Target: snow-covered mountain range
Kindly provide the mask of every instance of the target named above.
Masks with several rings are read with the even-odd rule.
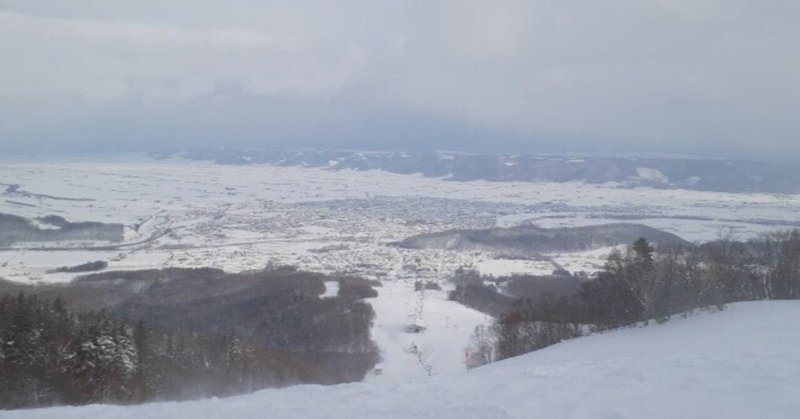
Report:
[[[428,176],[460,181],[477,180],[504,181],[538,181],[561,182],[578,181],[594,184],[612,183],[625,187],[647,186],[657,188],[673,188],[725,192],[800,193],[800,170],[790,165],[744,160],[674,157],[627,157],[567,156],[524,154],[475,154],[448,152],[429,152],[314,150],[196,148],[179,151],[166,151],[154,154],[161,157],[179,155],[192,160],[211,160],[221,164],[270,164],[286,166],[319,167],[334,169],[379,170],[403,174],[419,173]]]

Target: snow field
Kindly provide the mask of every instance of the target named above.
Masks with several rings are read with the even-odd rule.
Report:
[[[108,406],[64,407],[0,413],[3,418],[78,418],[101,417],[111,419],[136,418],[219,418],[242,417],[320,418],[374,417],[389,418],[429,417],[434,418],[526,418],[537,417],[557,419],[702,418],[748,419],[753,418],[794,419],[800,409],[800,328],[796,327],[796,319],[800,317],[800,301],[769,301],[731,304],[724,311],[700,313],[686,319],[676,318],[667,323],[629,328],[570,340],[533,353],[465,372],[412,381],[403,377],[327,387],[305,386],[268,390],[236,397],[176,403],[156,403],[138,406]]]
[[[112,251],[87,251],[82,243],[16,243],[17,250],[0,251],[0,276],[10,279],[37,282],[58,282],[71,279],[68,275],[46,273],[55,259],[59,265],[74,265],[94,260],[108,260],[110,269],[211,266],[235,272],[262,268],[268,264],[290,264],[321,272],[345,272],[376,277],[381,273],[401,277],[421,275],[434,280],[463,265],[490,274],[528,273],[541,274],[553,271],[547,263],[502,260],[485,253],[391,250],[385,244],[416,234],[456,228],[481,228],[531,222],[547,228],[618,222],[619,218],[602,218],[611,214],[641,217],[630,220],[670,231],[690,240],[711,240],[730,228],[741,239],[766,231],[789,228],[800,219],[800,196],[619,188],[578,183],[512,182],[456,182],[376,171],[362,172],[262,165],[225,166],[212,163],[128,158],[109,162],[81,161],[8,162],[0,166],[0,183],[20,185],[19,193],[2,193],[0,211],[34,218],[55,213],[72,221],[118,222],[126,224],[126,243],[138,243]],[[595,270],[601,263],[593,255],[548,255],[568,270]],[[74,251],[38,252],[31,248],[46,246],[74,246]],[[342,245],[340,249],[321,253],[311,250]],[[382,267],[397,265],[395,272],[380,272]],[[405,212],[398,212],[398,204],[405,202]]]
[[[464,361],[464,349],[468,346],[470,337],[476,325],[487,324],[490,320],[486,315],[447,299],[447,291],[426,290],[422,304],[422,316],[427,330],[422,333],[407,333],[405,329],[418,309],[420,298],[420,292],[414,290],[413,281],[385,281],[382,288],[378,288],[379,296],[369,300],[376,312],[376,321],[372,331],[372,336],[381,350],[382,362],[376,367],[382,370],[380,375],[367,376],[366,383],[427,381],[429,374],[424,366],[430,366],[431,376],[444,376],[466,372]],[[414,353],[413,347],[418,348],[418,352]]]

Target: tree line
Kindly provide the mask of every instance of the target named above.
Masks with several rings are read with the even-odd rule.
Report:
[[[723,309],[726,303],[765,299],[800,299],[800,229],[795,231],[767,234],[752,240],[742,241],[724,238],[697,246],[655,246],[645,239],[639,239],[622,251],[616,250],[609,255],[602,270],[593,276],[581,275],[580,291],[572,296],[539,299],[519,298],[507,304],[490,327],[479,327],[473,334],[466,364],[471,367],[515,356],[585,334],[654,320],[662,323],[672,316],[703,308]]]
[[[166,328],[161,325],[151,327],[143,321],[130,320],[108,310],[74,313],[61,298],[49,300],[21,293],[0,298],[0,408],[16,408],[68,404],[108,403],[127,404],[158,400],[177,400],[238,394],[264,388],[303,383],[331,384],[362,379],[364,374],[378,359],[377,348],[369,340],[365,345],[362,336],[368,334],[374,313],[366,303],[349,307],[355,310],[348,324],[335,317],[323,316],[320,310],[300,311],[311,317],[308,322],[325,322],[333,333],[341,332],[336,340],[337,348],[314,346],[315,336],[297,337],[306,340],[305,350],[294,350],[264,344],[265,336],[242,336],[232,329],[222,333],[190,331]],[[338,299],[318,300],[327,304],[351,304]],[[271,325],[286,330],[278,318]],[[291,329],[303,334],[303,324]],[[305,307],[297,304],[292,309]]]

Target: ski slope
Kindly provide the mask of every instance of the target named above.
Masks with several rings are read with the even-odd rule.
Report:
[[[257,417],[295,418],[575,418],[625,419],[630,418],[668,419],[683,418],[800,418],[800,346],[800,301],[733,303],[724,312],[702,313],[686,319],[678,318],[665,324],[625,329],[572,340],[534,353],[466,372],[435,376],[424,380],[379,380],[330,387],[304,386],[270,390],[224,399],[149,404],[140,406],[108,406],[64,407],[0,413],[2,418],[234,418]]]

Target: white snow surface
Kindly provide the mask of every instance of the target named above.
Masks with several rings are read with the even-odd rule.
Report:
[[[795,227],[800,213],[800,195],[736,194],[649,188],[630,189],[581,183],[454,181],[374,171],[360,171],[262,165],[230,166],[178,160],[159,160],[131,156],[107,161],[92,159],[25,161],[5,161],[0,166],[0,212],[33,218],[59,214],[70,221],[98,221],[125,224],[125,241],[113,249],[96,248],[108,243],[17,243],[0,251],[0,277],[28,283],[65,282],[73,276],[47,272],[54,266],[71,266],[96,260],[108,261],[110,269],[210,266],[237,272],[287,264],[318,272],[343,272],[376,278],[414,276],[439,281],[460,267],[477,268],[487,273],[546,273],[553,270],[546,263],[506,262],[487,252],[393,249],[386,244],[417,234],[456,229],[486,228],[530,223],[543,227],[570,227],[622,221],[637,222],[677,234],[691,241],[713,240],[722,232],[732,231],[737,238],[749,238],[761,233]],[[593,255],[545,255],[568,270],[594,270],[601,265]]]
[[[376,312],[375,324],[371,332],[381,351],[382,362],[376,367],[382,370],[381,375],[368,375],[364,382],[381,384],[403,382],[424,382],[430,379],[425,367],[429,366],[433,377],[460,375],[466,371],[463,357],[464,349],[468,347],[470,336],[476,326],[490,323],[488,316],[447,298],[448,290],[435,291],[429,290],[425,291],[420,309],[420,293],[414,291],[413,281],[397,281],[383,282],[383,286],[378,288],[379,297],[367,300]],[[404,330],[410,323],[415,322],[416,314],[420,315],[419,320],[425,324],[426,329],[424,333],[408,333]],[[411,351],[412,346],[418,349],[419,356]]]
[[[0,413],[2,418],[225,418],[264,417],[297,418],[549,418],[665,419],[686,418],[761,418],[782,419],[797,418],[800,411],[800,331],[795,322],[800,315],[800,301],[775,301],[731,304],[722,312],[701,313],[687,319],[677,318],[665,323],[624,329],[572,340],[532,353],[467,372],[421,380],[390,380],[330,386],[302,386],[270,390],[224,399],[146,404],[139,406],[109,406],[61,407]]]
[[[326,289],[324,293],[319,298],[326,298],[337,297],[339,289],[339,285],[338,281],[326,281],[324,284]]]
[[[502,259],[489,259],[477,263],[477,271],[484,275],[491,275],[497,277],[508,276],[520,274],[549,275],[557,268],[549,261],[543,260],[524,260]]]
[[[654,181],[664,183],[668,183],[669,179],[664,173],[657,169],[641,167],[642,168],[637,168],[637,174],[640,179]]]

